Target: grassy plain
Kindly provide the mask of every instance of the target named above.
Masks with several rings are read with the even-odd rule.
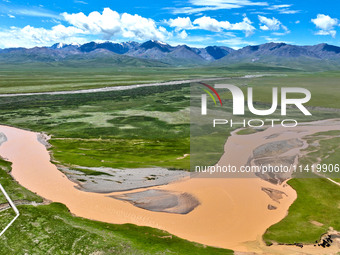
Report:
[[[339,210],[340,202],[340,187],[326,179],[322,178],[296,178],[288,181],[288,184],[292,186],[297,191],[297,199],[291,206],[289,209],[288,215],[280,222],[270,227],[266,232],[263,237],[266,242],[275,242],[287,244],[298,243],[314,243],[319,240],[321,236],[328,231],[329,227],[339,230],[340,228],[340,214]]]
[[[190,254],[194,255],[199,254],[234,254],[229,250],[207,247],[181,239],[166,232],[148,227],[139,227],[131,224],[117,225],[102,223],[72,216],[64,205],[57,203],[53,203],[49,205],[35,206],[18,206],[21,215],[0,241],[0,252],[3,254],[19,254],[23,253],[32,254],[127,254]],[[1,217],[0,226],[4,218],[10,217],[10,211],[0,212]],[[17,237],[20,232],[20,238]]]
[[[73,65],[69,67],[55,64],[36,64],[26,65],[8,65],[0,64],[0,94],[11,93],[45,92],[52,91],[61,91],[87,89],[138,84],[201,78],[242,76],[250,72],[271,73],[286,72],[294,74],[295,70],[285,68],[250,65],[246,65],[230,67],[198,67],[194,68],[186,67],[150,67],[146,66],[130,67],[127,68],[123,65],[100,67],[97,62],[91,66]]]
[[[340,183],[340,131],[330,131],[328,132],[324,132],[318,133],[308,137],[307,141],[311,145],[306,151],[306,155],[301,161],[302,164],[316,164],[315,166],[319,168],[316,170],[319,175],[330,178]]]
[[[340,186],[339,186],[324,178],[320,178],[320,176],[328,177],[336,181],[340,180],[340,172],[332,168],[334,171],[326,173],[321,172],[318,176],[310,172],[311,166],[309,172],[303,174],[306,178],[296,178],[288,181],[288,184],[292,186],[297,192],[297,199],[292,205],[289,210],[288,216],[278,223],[270,227],[263,238],[268,242],[273,241],[283,243],[311,243],[319,240],[320,236],[328,231],[330,227],[340,230],[340,214],[339,210],[340,204]],[[331,131],[327,132],[322,132],[314,134],[308,137],[307,141],[310,146],[303,152],[307,154],[301,158],[299,162],[302,166],[317,164],[335,165],[340,163],[340,150],[339,146],[340,140],[340,131]]]
[[[48,96],[50,95],[3,98],[0,103],[1,114],[0,119],[1,123],[37,131],[43,131],[53,135],[51,142],[54,159],[66,165],[104,166],[117,168],[128,167],[162,166],[170,168],[181,168],[188,169],[190,158],[186,157],[182,159],[183,155],[189,153],[189,99],[188,95],[189,87],[184,85],[142,88],[131,90],[100,93]]]
[[[339,72],[326,72],[322,73],[284,73],[280,76],[267,76],[249,80],[249,82],[240,83],[240,85],[245,95],[246,95],[247,87],[253,87],[254,101],[264,103],[271,103],[272,99],[272,90],[269,88],[278,87],[280,93],[280,88],[285,87],[299,87],[309,89],[312,95],[311,100],[306,105],[310,107],[335,108],[340,108],[340,104],[338,102],[338,96],[340,93],[340,89],[339,82],[340,76]],[[230,93],[226,93],[224,98],[231,98]],[[279,103],[281,97],[279,92]],[[289,96],[295,96],[294,94]]]

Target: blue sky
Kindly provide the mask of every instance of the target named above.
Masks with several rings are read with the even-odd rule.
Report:
[[[335,45],[340,45],[340,1],[328,0],[306,0],[301,1],[281,0],[173,0],[166,1],[142,0],[57,0],[18,1],[10,0],[0,0],[0,48],[11,47],[22,47],[49,46],[57,42],[72,43],[84,43],[90,41],[138,41],[142,42],[151,39],[163,41],[173,45],[186,44],[193,46],[223,45],[235,48],[269,42],[283,42],[301,45],[310,45],[324,42]]]

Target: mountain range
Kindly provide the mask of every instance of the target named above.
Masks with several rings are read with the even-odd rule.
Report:
[[[300,46],[281,43],[269,43],[252,46],[247,46],[238,50],[222,46],[210,46],[203,48],[197,48],[184,45],[172,46],[166,43],[158,41],[151,40],[143,43],[133,42],[116,43],[110,42],[99,43],[93,42],[86,43],[82,45],[57,43],[50,47],[18,48],[9,48],[0,50],[0,63],[58,62],[63,63],[68,63],[76,61],[96,64],[105,63],[109,65],[161,66],[193,66],[191,65],[227,66],[241,64],[264,64],[274,66],[280,66],[298,69],[333,70],[340,68],[340,47],[335,46],[324,43],[312,46]]]

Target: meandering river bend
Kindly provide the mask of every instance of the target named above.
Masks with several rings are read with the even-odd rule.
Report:
[[[65,204],[73,214],[82,217],[116,224],[129,223],[162,229],[182,238],[204,244],[242,251],[255,251],[261,253],[271,251],[281,252],[283,247],[265,247],[262,241],[262,236],[266,229],[286,216],[288,208],[296,198],[296,192],[287,184],[275,185],[258,178],[229,178],[190,178],[151,189],[158,189],[190,193],[200,201],[200,205],[191,212],[184,215],[150,211],[136,207],[129,203],[108,197],[114,194],[122,194],[128,192],[119,192],[108,194],[85,192],[75,188],[75,183],[72,182],[51,163],[48,150],[37,139],[37,133],[7,126],[0,126],[0,132],[6,135],[7,139],[0,147],[0,155],[13,163],[11,175],[23,186],[48,200]],[[266,137],[275,134],[282,134],[277,139],[301,138],[314,133],[331,130],[340,130],[340,120],[330,120],[311,123],[293,128],[270,127],[264,131],[249,135],[238,135],[234,133],[228,140],[225,146],[225,152],[220,161],[238,165],[246,164],[250,153],[258,146],[268,141]],[[266,193],[261,190],[262,187],[272,188],[284,192],[287,196],[283,197],[275,210],[268,210],[268,205],[273,201]],[[289,247],[292,255],[297,248]],[[319,249],[310,247],[315,251]]]

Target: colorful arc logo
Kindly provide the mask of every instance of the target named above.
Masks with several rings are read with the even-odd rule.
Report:
[[[209,91],[210,89],[217,97],[222,107],[223,105],[220,96],[215,89],[211,86],[207,84],[200,82],[200,84],[201,84],[208,88],[209,90],[202,88],[212,99],[213,100],[215,105],[217,104],[215,98],[211,92]],[[202,111],[202,115],[206,115],[207,113],[207,101],[206,94],[202,94],[202,108],[201,106]]]

